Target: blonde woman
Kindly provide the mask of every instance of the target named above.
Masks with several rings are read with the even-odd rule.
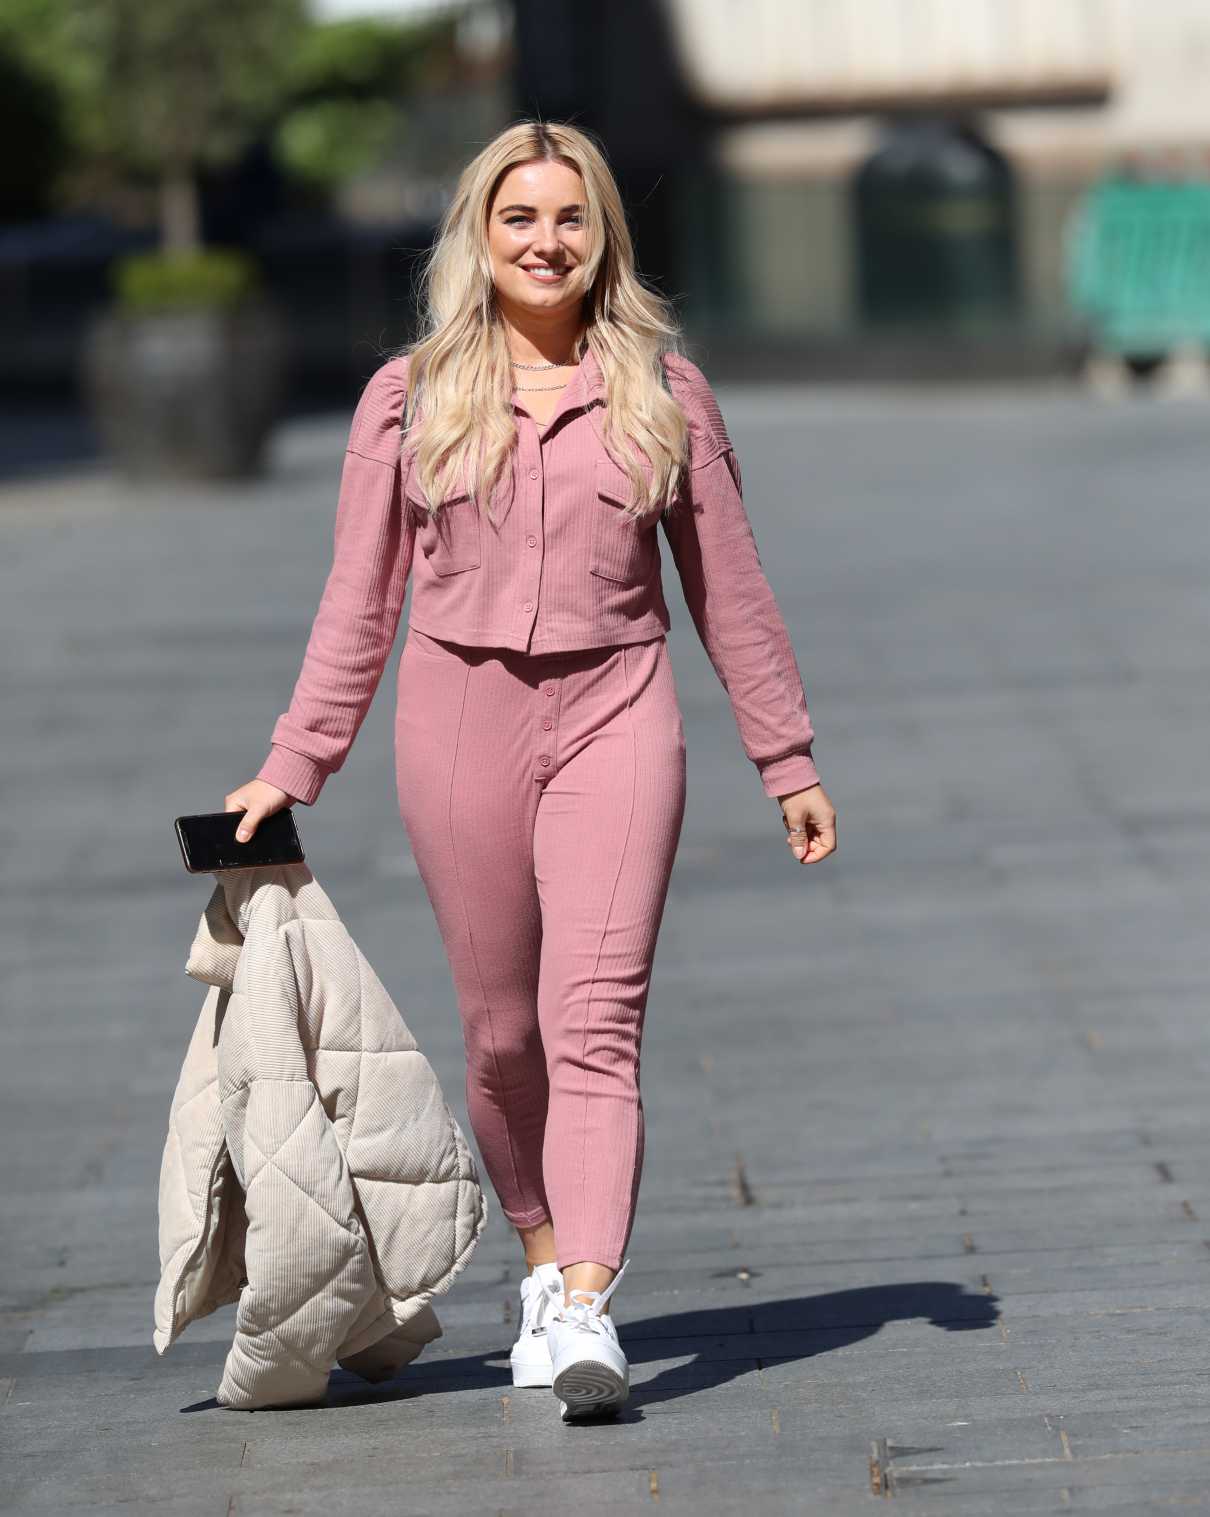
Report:
[[[671,625],[661,586],[657,523],[662,527],[699,635],[731,702],[742,743],[767,796],[777,799],[792,858],[809,865],[835,850],[835,813],[818,779],[803,683],[743,507],[739,464],[709,383],[685,355],[669,305],[639,281],[620,194],[598,143],[570,125],[524,121],[501,132],[466,165],[427,266],[422,337],[371,375],[355,412],[343,466],[332,563],[294,691],[257,777],[226,796],[227,809],[244,810],[243,834],[292,801],[310,805],[345,759],[381,678],[412,576],[409,628],[398,667],[395,748],[400,813],[448,955],[465,1037],[468,1117],[501,1208],[519,1234],[529,1272],[521,1283],[521,1331],[510,1355],[515,1384],[552,1386],[565,1420],[615,1411],[629,1396],[629,1369],[607,1306],[624,1270],[645,1151],[639,1052],[653,959],[685,806],[685,737],[665,636]]]

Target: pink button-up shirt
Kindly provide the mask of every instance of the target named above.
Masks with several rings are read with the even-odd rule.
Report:
[[[408,358],[389,359],[370,377],[356,409],[346,449],[336,512],[333,559],[290,703],[274,725],[269,756],[257,775],[305,804],[314,804],[328,775],[340,769],[373,699],[396,635],[409,577],[414,581],[408,623],[437,638],[539,654],[648,640],[669,631],[656,522],[662,524],[698,634],[730,700],[743,746],[770,797],[818,784],[805,691],[786,627],[762,567],[742,498],[739,465],[713,392],[700,368],[679,354],[664,355],[669,384],[690,421],[691,453],[685,488],[670,513],[653,512],[637,520],[620,509],[630,496],[627,474],[609,458],[598,429],[606,382],[590,349],[561,395],[550,421],[540,426],[513,396],[519,436],[510,472],[493,499],[494,524],[464,495],[447,498],[431,520],[399,438]]]

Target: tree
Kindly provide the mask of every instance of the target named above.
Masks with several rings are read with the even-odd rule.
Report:
[[[61,100],[68,137],[80,162],[101,177],[145,176],[157,186],[162,246],[167,253],[195,252],[201,244],[198,174],[203,168],[227,165],[275,118],[289,89],[292,60],[309,24],[305,0],[6,0],[0,19],[0,45],[33,71],[52,82]]]

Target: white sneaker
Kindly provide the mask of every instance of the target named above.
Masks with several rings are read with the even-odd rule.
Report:
[[[562,1421],[615,1412],[629,1397],[629,1367],[611,1317],[602,1310],[623,1275],[628,1259],[603,1292],[575,1288],[568,1303],[558,1304],[546,1319],[552,1366],[552,1384],[555,1396],[560,1399]]]
[[[514,1387],[551,1386],[553,1372],[547,1333],[547,1320],[552,1309],[563,1300],[564,1290],[562,1275],[556,1263],[544,1263],[536,1266],[520,1283],[521,1323],[518,1337],[510,1355]]]

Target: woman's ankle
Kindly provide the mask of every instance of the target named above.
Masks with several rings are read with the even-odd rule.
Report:
[[[574,1291],[591,1292],[604,1291],[616,1276],[618,1272],[614,1267],[591,1261],[580,1261],[566,1266],[562,1271],[565,1290],[565,1297],[569,1302]],[[602,1307],[603,1312],[609,1310],[610,1302],[606,1301]]]
[[[514,1224],[522,1245],[525,1261],[531,1274],[538,1265],[557,1263],[553,1224],[549,1219],[532,1225]]]

